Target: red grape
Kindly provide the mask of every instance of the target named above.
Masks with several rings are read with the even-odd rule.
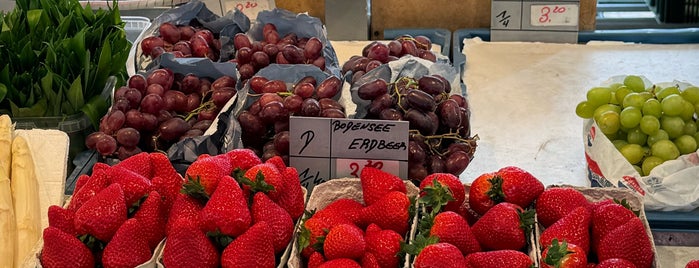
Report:
[[[285,45],[281,50],[283,56],[289,63],[294,64],[301,64],[305,63],[306,60],[303,49],[300,48],[294,45]]]
[[[288,154],[289,152],[289,131],[282,131],[275,134],[273,141],[274,147],[274,149],[277,151],[282,154]]]
[[[203,38],[206,42],[208,45],[212,45],[214,41],[214,37],[213,33],[209,30],[205,29],[201,29],[196,31],[193,37],[199,36]]]
[[[378,42],[377,41],[374,45],[369,47],[368,49],[367,56],[368,58],[373,60],[377,60],[382,63],[384,63],[388,62],[388,57],[390,52],[389,47],[385,44]]]
[[[319,117],[320,115],[321,109],[318,100],[312,98],[308,98],[303,101],[301,110],[301,114],[302,116],[315,117]]]
[[[162,97],[154,93],[153,93],[146,95],[141,102],[140,106],[140,110],[145,113],[156,114],[158,114],[160,110],[164,108],[165,104]]]
[[[259,113],[259,117],[263,122],[270,123],[277,121],[288,120],[288,115],[289,117],[288,111],[284,106],[282,102],[274,101],[263,106]]]
[[[252,56],[253,52],[251,48],[247,47],[244,47],[238,50],[237,50],[235,58],[237,59],[237,61],[240,65],[250,63],[252,59]]]
[[[201,101],[202,99],[200,94],[198,93],[192,93],[187,95],[187,98],[186,111],[189,112],[193,111],[201,105]]]
[[[165,141],[175,141],[187,131],[190,129],[190,125],[183,119],[178,117],[174,117],[160,124],[159,128],[159,138]]]
[[[235,88],[236,84],[236,80],[233,77],[225,75],[226,76],[222,76],[217,79],[211,84],[211,88],[215,90],[215,89],[228,87],[229,88]]]
[[[187,25],[179,25],[178,28],[180,32],[180,40],[189,40],[194,35],[196,31],[194,28],[194,27]]]
[[[238,33],[234,35],[233,41],[236,51],[238,51],[242,48],[249,48],[251,47],[251,43],[250,39],[246,34],[242,33]]]
[[[177,43],[180,39],[180,32],[178,28],[176,26],[169,22],[164,22],[166,23],[162,23],[159,27],[159,33],[162,39],[167,42],[172,44]]]
[[[360,86],[357,91],[359,98],[366,100],[370,100],[374,99],[379,96],[386,94],[388,91],[388,86],[385,80],[380,78],[373,81],[367,83]]]
[[[144,76],[140,74],[136,74],[129,77],[127,84],[129,89],[130,88],[135,88],[143,93],[144,92],[146,91],[147,86],[147,82]]]
[[[140,44],[141,48],[141,49],[145,55],[151,55],[154,49],[154,48],[158,47],[162,48],[164,45],[164,41],[160,37],[154,36],[150,36],[143,39]]]
[[[120,146],[117,150],[116,155],[117,153],[118,158],[123,161],[124,160],[132,156],[142,152],[142,150],[138,147],[130,147]]]
[[[304,55],[306,59],[315,59],[321,56],[322,52],[323,45],[321,41],[316,37],[311,37],[307,42],[305,46],[304,47]]]
[[[116,139],[120,145],[127,147],[133,147],[137,146],[140,140],[140,135],[139,131],[133,128],[127,127],[125,128],[119,129],[116,133]]]
[[[141,101],[142,97],[142,95],[140,91],[134,88],[130,88],[124,92],[124,98],[129,101],[130,108],[131,107],[138,107]]]
[[[258,100],[261,106],[265,106],[268,103],[273,102],[271,101],[283,102],[283,101],[282,97],[275,93],[263,93]]]
[[[335,95],[339,93],[342,85],[342,81],[338,77],[334,76],[330,76],[320,83],[316,89],[316,94],[319,99],[324,98],[331,98],[335,96]]]
[[[221,87],[223,88],[214,89],[212,94],[212,98],[213,102],[216,106],[216,107],[221,108],[232,98],[236,95],[237,91],[233,88],[227,87]]]
[[[470,163],[471,159],[467,153],[463,151],[457,151],[448,155],[445,166],[447,172],[453,174],[459,174],[465,170],[469,163]]]
[[[97,142],[103,138],[103,136],[108,135],[103,132],[99,131],[91,133],[86,137],[85,144],[88,149],[95,149]]]
[[[209,45],[205,39],[200,35],[195,34],[190,40],[192,51],[192,55],[195,57],[207,57],[207,55],[211,53],[211,50]]]
[[[171,89],[172,85],[174,82],[174,76],[166,69],[157,69],[153,71],[147,76],[147,83],[148,85],[155,84],[160,84],[163,88],[167,90]]]
[[[262,93],[271,93],[286,92],[287,90],[287,86],[284,81],[280,80],[269,80],[268,82],[264,84],[261,90]]]
[[[97,141],[95,145],[95,149],[102,155],[105,156],[113,154],[116,151],[117,147],[117,142],[113,137],[108,135],[104,135]]]
[[[257,51],[252,54],[252,56],[251,63],[255,69],[259,70],[269,65],[270,63],[270,59],[268,54],[263,51]]]
[[[286,107],[290,114],[295,114],[300,112],[303,101],[303,99],[301,96],[294,94],[291,95],[286,97],[283,101],[284,106]]]

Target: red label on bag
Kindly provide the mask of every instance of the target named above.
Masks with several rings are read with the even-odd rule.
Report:
[[[640,194],[644,196],[645,195],[645,191],[641,188],[639,183],[638,182],[635,177],[631,176],[623,176],[622,179],[625,183],[627,185]]]

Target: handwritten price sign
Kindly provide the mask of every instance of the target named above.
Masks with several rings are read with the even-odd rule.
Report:
[[[223,2],[225,6],[226,10],[238,9],[252,20],[256,18],[258,13],[263,10],[270,10],[275,8],[275,1],[271,0],[250,0],[246,1],[225,1]]]
[[[576,5],[531,5],[531,13],[530,22],[532,26],[578,26],[579,11],[579,7]]]
[[[539,1],[522,0],[492,0],[491,12],[491,41],[510,41],[570,43],[576,43],[578,38],[579,4],[580,6],[580,0]]]

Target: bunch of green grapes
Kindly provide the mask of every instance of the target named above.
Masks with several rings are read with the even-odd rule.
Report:
[[[638,75],[627,75],[623,82],[604,87],[593,87],[587,91],[586,100],[580,102],[576,108],[576,113],[579,117],[587,119],[594,119],[602,133],[609,138],[620,153],[644,176],[648,175],[652,169],[666,161],[675,159],[681,155],[696,152],[699,142],[699,133],[697,129],[697,116],[699,112],[699,87],[690,86],[681,91],[678,85],[663,87],[655,85],[646,88],[644,82]]]

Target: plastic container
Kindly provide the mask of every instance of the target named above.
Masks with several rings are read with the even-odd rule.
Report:
[[[127,41],[128,39],[133,45],[143,31],[148,28],[151,24],[150,19],[146,17],[136,16],[122,16],[121,19],[125,23],[124,28],[126,33]]]
[[[655,10],[656,16],[660,22],[667,23],[699,23],[699,0],[656,0]]]
[[[397,28],[393,29],[384,29],[384,39],[390,40],[402,36],[400,35],[408,34],[414,37],[420,35],[428,37],[433,43],[441,46],[441,53],[445,56],[449,57],[451,52],[451,42],[452,34],[450,30],[439,28]]]

